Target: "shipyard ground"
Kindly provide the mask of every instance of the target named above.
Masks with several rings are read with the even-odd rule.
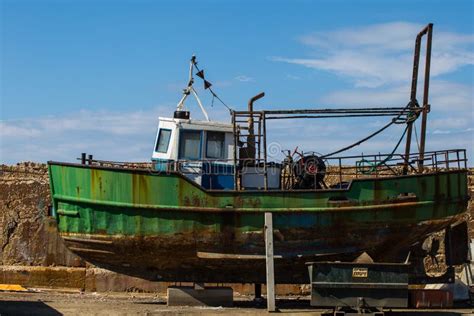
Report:
[[[166,305],[166,296],[138,293],[83,293],[76,291],[42,290],[38,292],[19,293],[7,292],[0,292],[0,315],[36,315],[40,316],[47,315],[215,315],[219,314],[232,315],[241,315],[268,314],[264,304],[255,304],[249,296],[234,297],[234,308],[210,307],[170,307]],[[309,297],[293,296],[295,297],[278,297],[277,304],[280,314],[291,315],[319,315],[325,311],[312,308],[309,304]],[[453,309],[419,310],[401,310],[386,312],[386,315],[422,315],[455,316],[474,315],[474,308],[465,306]]]

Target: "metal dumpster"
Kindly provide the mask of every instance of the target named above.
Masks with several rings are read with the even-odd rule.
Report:
[[[388,263],[362,263],[330,262],[307,262],[309,271],[311,284],[311,305],[319,307],[330,307],[334,308],[343,307],[363,308],[370,307],[383,308],[408,307],[408,275],[410,264]]]

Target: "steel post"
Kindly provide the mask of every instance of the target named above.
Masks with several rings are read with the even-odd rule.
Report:
[[[419,171],[423,173],[424,155],[425,149],[426,131],[427,119],[427,115],[429,111],[429,105],[428,101],[429,97],[429,90],[430,70],[432,35],[433,25],[431,22],[428,26],[427,35],[427,43],[426,50],[425,67],[424,90],[423,102],[422,119],[421,124],[420,147],[420,154]]]
[[[265,212],[265,238],[266,260],[266,272],[267,294],[267,309],[270,313],[276,311],[275,300],[275,290],[274,269],[273,236],[273,221],[271,212]]]

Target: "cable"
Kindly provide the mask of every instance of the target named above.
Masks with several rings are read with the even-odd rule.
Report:
[[[208,88],[209,92],[210,91],[213,96],[214,97],[220,101],[227,109],[231,112],[234,110],[231,108],[220,99],[211,88]]]
[[[375,132],[359,141],[348,146],[331,153],[325,155],[320,158],[326,158],[331,156],[342,152],[350,149],[354,147],[359,145],[364,142],[380,133],[392,125],[396,121],[392,120],[391,122],[387,124],[383,127]]]
[[[391,153],[384,159],[378,163],[374,163],[365,159],[360,160],[356,162],[356,166],[357,170],[363,174],[369,174],[375,171],[380,165],[384,164],[393,157],[393,156],[398,148],[404,137],[408,129],[408,124],[405,128],[405,129],[395,147]],[[366,167],[362,165],[366,163],[371,167],[368,171],[361,169]]]
[[[213,90],[210,87],[206,88],[210,91],[214,98],[218,99],[231,113],[234,110],[228,106],[225,102],[221,100]],[[197,63],[194,59],[193,61],[194,67],[199,71],[197,72],[201,71],[197,65]]]
[[[393,124],[400,124],[407,123],[407,127],[419,117],[419,113],[412,111],[408,112],[406,119],[400,120],[401,116],[406,112],[404,111],[408,108],[414,107],[419,103],[415,100],[409,102],[403,110],[387,124],[380,129],[376,131],[368,136],[350,145],[331,153],[325,155],[320,158],[326,158],[350,149],[361,144],[362,143],[379,134],[389,127]],[[413,106],[413,102],[414,104],[415,106]]]

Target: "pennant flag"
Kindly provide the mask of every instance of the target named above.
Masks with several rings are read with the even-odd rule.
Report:
[[[211,83],[206,80],[204,80],[204,89],[207,89],[211,87],[213,85]]]
[[[204,70],[201,70],[197,72],[196,75],[201,78],[204,79]]]

